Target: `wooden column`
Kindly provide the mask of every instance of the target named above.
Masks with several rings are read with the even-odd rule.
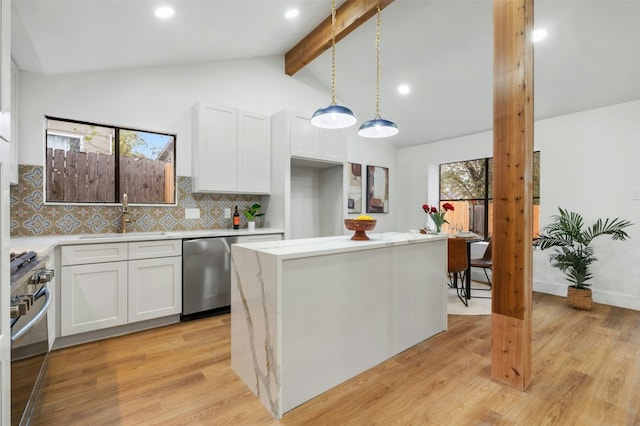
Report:
[[[531,38],[533,23],[533,0],[494,0],[494,123],[493,266],[492,329],[492,378],[521,390],[526,389],[532,379],[531,356],[532,258],[532,196],[533,144],[533,50]]]

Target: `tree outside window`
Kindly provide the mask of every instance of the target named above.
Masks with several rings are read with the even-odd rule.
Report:
[[[487,241],[492,235],[493,201],[493,157],[443,164],[440,164],[440,205],[448,202],[454,205],[455,211],[447,213],[447,220],[452,230],[457,224],[459,229],[473,232]],[[535,239],[539,234],[540,174],[540,158],[539,151],[534,152],[533,189],[533,235]]]

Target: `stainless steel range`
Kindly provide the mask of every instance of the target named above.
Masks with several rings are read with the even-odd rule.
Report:
[[[53,276],[53,271],[45,268],[47,259],[38,258],[33,251],[16,254],[11,253],[11,306],[10,310],[11,324],[11,425],[28,425],[32,414],[37,406],[39,391],[46,373],[49,344],[47,320],[47,313],[51,303],[51,297],[47,284]]]

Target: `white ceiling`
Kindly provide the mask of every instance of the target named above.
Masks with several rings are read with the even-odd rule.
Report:
[[[156,0],[13,0],[12,28],[12,55],[20,69],[43,74],[56,74],[262,56],[282,55],[330,14],[330,0],[165,0],[177,9],[174,18],[166,22],[158,22],[152,13]],[[381,57],[382,71],[380,107],[382,117],[396,122],[401,131],[389,141],[398,147],[430,142],[491,129],[492,123],[492,2],[488,0],[397,0],[382,11]],[[547,28],[549,37],[535,46],[535,117],[540,119],[623,102],[640,99],[640,0],[535,0],[535,26]],[[375,19],[371,19],[337,45],[337,93],[341,103],[349,107],[358,115],[359,123],[373,118],[375,107]],[[326,52],[293,77],[327,90],[327,105],[330,100],[331,67],[330,52]],[[284,11],[292,5],[300,8],[300,16],[290,23],[283,18]],[[412,90],[408,96],[399,95],[395,90],[399,83],[409,84]]]

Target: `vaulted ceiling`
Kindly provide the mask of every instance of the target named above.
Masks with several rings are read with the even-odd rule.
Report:
[[[263,56],[283,55],[330,14],[331,0],[172,0],[177,14],[168,22],[159,22],[153,17],[154,0],[13,0],[12,27],[12,55],[20,69],[43,74],[56,74]],[[389,141],[399,147],[431,142],[491,129],[492,123],[492,4],[491,0],[395,0],[382,11],[381,56],[381,115],[398,123],[401,131]],[[549,36],[535,46],[535,117],[540,119],[603,106],[640,99],[640,24],[640,0],[535,0],[535,26],[547,28]],[[373,118],[375,107],[375,19],[370,19],[338,43],[336,57],[338,98],[358,115],[359,123]],[[327,91],[327,104],[330,99],[331,69],[330,54],[328,50],[293,76],[298,79]],[[300,8],[300,16],[290,21],[283,19],[284,11],[292,5]],[[409,95],[400,95],[396,89],[402,82],[412,87]]]

